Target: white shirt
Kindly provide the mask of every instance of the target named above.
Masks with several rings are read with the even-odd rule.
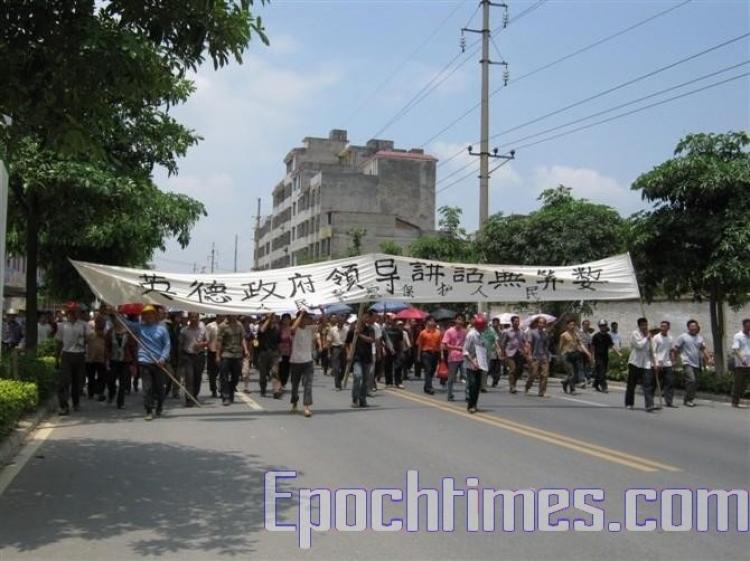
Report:
[[[328,343],[332,346],[339,346],[343,345],[342,332],[338,325],[332,325],[329,329],[327,336]]]
[[[217,321],[213,321],[206,326],[206,334],[208,345],[208,350],[212,352],[217,352],[218,334],[218,329],[219,325]]]
[[[621,337],[619,333],[610,332],[610,337],[611,337],[614,344],[614,348],[618,350],[620,350],[622,346],[622,341]]]
[[[38,335],[37,339],[39,344],[40,344],[46,341],[50,338],[50,334],[52,330],[51,324],[45,323],[43,324],[39,323],[37,328],[38,330]]]
[[[680,335],[676,340],[674,344],[674,348],[679,351],[683,365],[688,365],[697,368],[701,368],[703,356],[702,355],[705,349],[705,343],[703,337],[699,334],[694,336],[687,332]]]
[[[744,367],[750,367],[750,336],[746,335],[742,330],[733,336],[732,350],[735,351],[736,356],[738,350],[740,357],[742,360],[742,364],[737,363],[737,366]]]
[[[652,337],[652,343],[655,361],[657,366],[664,367],[672,367],[673,365],[671,357],[671,353],[673,344],[673,338],[669,335],[664,336],[660,333]]]
[[[292,348],[290,358],[290,363],[295,364],[301,364],[308,363],[313,361],[312,354],[313,343],[317,329],[315,325],[310,325],[306,326],[301,326],[296,329],[293,335],[292,344]]]
[[[87,323],[81,320],[77,320],[74,324],[69,321],[62,322],[58,325],[58,329],[55,338],[57,341],[62,342],[62,351],[68,353],[78,353],[83,354],[85,351],[85,344],[87,328]]]
[[[628,363],[643,369],[649,369],[652,367],[651,358],[651,349],[648,338],[642,334],[638,329],[631,334],[630,343],[631,351]]]
[[[374,357],[377,353],[377,346],[379,342],[382,337],[382,333],[383,333],[381,325],[375,321],[372,325],[374,332],[374,341],[372,345],[372,353]]]

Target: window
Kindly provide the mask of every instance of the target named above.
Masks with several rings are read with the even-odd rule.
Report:
[[[328,212],[327,215],[327,223],[328,225],[332,225],[332,212]]]

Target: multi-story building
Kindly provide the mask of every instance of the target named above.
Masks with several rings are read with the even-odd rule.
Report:
[[[287,174],[273,189],[273,210],[271,215],[262,220],[255,232],[255,269],[269,269],[344,257],[352,246],[354,231],[362,231],[361,253],[378,252],[383,242],[388,241],[404,246],[435,228],[435,187],[436,159],[419,149],[395,149],[393,141],[372,139],[363,146],[349,145],[346,130],[332,130],[327,138],[308,137],[302,140],[303,145],[292,149],[284,159]]]

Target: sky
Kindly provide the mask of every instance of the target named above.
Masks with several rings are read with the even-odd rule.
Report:
[[[467,112],[480,101],[480,65],[471,48],[479,35],[466,33],[467,52],[460,51],[461,27],[481,27],[478,0],[276,0],[254,9],[262,17],[271,43],[267,48],[255,37],[242,60],[216,71],[208,64],[195,74],[196,92],[185,105],[173,109],[173,115],[204,138],[180,163],[179,175],[169,177],[159,170],[155,180],[164,189],[187,194],[205,202],[208,214],[194,228],[190,245],[183,250],[172,240],[152,261],[158,269],[186,273],[209,266],[212,245],[216,247],[216,271],[233,271],[235,236],[238,240],[238,271],[251,269],[257,198],[262,199],[261,216],[271,214],[271,189],[284,177],[283,157],[306,136],[326,136],[332,128],[346,128],[351,143],[362,144],[374,137],[392,139],[399,148],[421,147],[444,162],[437,167],[437,205],[459,206],[463,211],[463,225],[471,232],[478,225],[478,182],[474,159],[463,152],[468,145],[479,146],[479,110]],[[502,8],[492,9],[493,42],[491,59],[508,61],[509,83],[503,88],[503,66],[491,66],[490,134],[515,129],[490,141],[503,153],[517,147],[516,159],[494,172],[490,184],[490,214],[529,212],[539,207],[537,198],[543,189],[565,183],[576,196],[612,206],[625,216],[647,207],[630,187],[635,178],[672,156],[678,140],[690,132],[723,132],[750,128],[750,80],[750,40],[750,4],[744,0],[547,0],[508,0],[510,23],[502,30]],[[727,80],[731,81],[598,125],[524,148],[528,144]],[[549,64],[672,7],[676,9],[555,64]],[[408,104],[431,82],[440,84],[416,103]],[[436,134],[466,112],[466,116],[440,135]],[[694,55],[690,60],[662,69]]]

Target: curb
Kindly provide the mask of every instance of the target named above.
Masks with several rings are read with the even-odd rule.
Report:
[[[31,434],[39,425],[53,414],[57,408],[56,404],[57,400],[53,397],[43,404],[34,412],[21,418],[16,426],[0,443],[0,468],[12,463],[13,459],[26,442]]]

